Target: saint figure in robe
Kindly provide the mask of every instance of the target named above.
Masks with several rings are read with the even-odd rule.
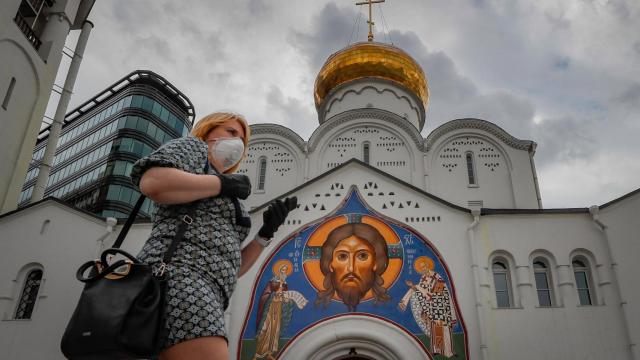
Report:
[[[399,304],[400,311],[405,311],[410,303],[413,316],[417,324],[430,340],[430,347],[433,355],[439,354],[445,357],[451,357],[455,356],[453,341],[453,328],[457,322],[456,311],[447,285],[442,276],[434,271],[434,263],[432,259],[421,255],[414,263],[414,267],[421,276],[419,282],[415,284],[409,280],[405,281],[409,288]]]
[[[296,291],[289,290],[286,279],[293,271],[291,261],[284,259],[277,261],[273,267],[274,276],[267,284],[259,300],[257,322],[256,353],[253,359],[275,359],[274,356],[278,352],[280,338],[286,329],[292,317],[294,306],[302,309],[308,301],[302,294]]]

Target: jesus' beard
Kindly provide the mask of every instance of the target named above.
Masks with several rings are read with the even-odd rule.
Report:
[[[355,311],[357,306],[360,302],[367,292],[372,287],[374,278],[372,275],[369,279],[361,279],[363,282],[358,286],[344,286],[332,276],[332,282],[335,290],[337,294],[348,307],[349,311]]]

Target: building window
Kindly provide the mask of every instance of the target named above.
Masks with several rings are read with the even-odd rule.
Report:
[[[500,308],[510,308],[512,303],[511,287],[510,286],[511,282],[507,262],[501,259],[500,259],[493,262],[492,267],[493,276],[496,295],[497,307]]]
[[[472,152],[466,152],[465,157],[466,157],[466,161],[468,177],[468,182],[469,186],[477,186],[477,182],[475,170],[475,166]]]
[[[536,259],[533,263],[535,282],[537,291],[538,299],[539,306],[544,307],[548,307],[553,306],[552,299],[551,282],[551,278],[549,268],[547,264],[544,260],[540,259]]]
[[[26,278],[15,314],[15,319],[30,319],[36,302],[38,293],[42,278],[43,271],[39,269],[36,269],[29,272]]]
[[[52,6],[56,2],[53,0],[22,0],[19,7],[14,20],[16,24],[36,50],[38,50],[42,43],[40,39],[46,23],[47,19],[48,8]]]
[[[16,81],[15,77],[12,77],[8,88],[5,94],[5,96],[2,103],[2,109],[7,110],[10,99],[15,85]]]
[[[584,306],[593,304],[591,290],[592,289],[591,282],[592,284],[591,276],[587,263],[584,259],[577,258],[579,259],[574,259],[572,263],[575,279],[580,305]]]
[[[267,167],[267,159],[266,157],[262,157],[259,161],[259,167],[258,186],[258,190],[265,190],[266,173]]]
[[[366,141],[363,145],[363,162],[365,162],[367,164],[371,163],[370,162],[370,144],[367,142]]]

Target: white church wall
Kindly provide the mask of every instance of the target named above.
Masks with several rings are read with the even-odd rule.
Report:
[[[427,139],[429,149],[426,160],[427,167],[427,191],[444,198],[458,205],[465,207],[477,205],[487,208],[538,208],[538,193],[534,179],[535,176],[527,146],[532,143],[515,139],[489,122],[474,119],[452,120],[435,131]],[[466,154],[471,154],[473,161],[473,180],[469,176]],[[515,147],[508,142],[515,142]]]
[[[51,200],[46,201],[0,219],[0,241],[3,247],[3,253],[11,256],[3,256],[0,265],[0,344],[4,358],[15,360],[50,359],[64,359],[60,349],[60,340],[77,302],[84,285],[74,277],[78,267],[86,261],[96,258],[104,248],[111,247],[122,226],[116,226],[113,232],[107,232],[106,222]],[[14,320],[15,312],[28,270],[38,268],[43,270],[43,278],[31,318],[27,320]],[[122,247],[126,251],[136,255],[150,234],[151,223],[139,223],[133,225]]]
[[[246,313],[249,308],[253,287],[262,266],[277,248],[280,242],[293,232],[308,223],[330,214],[343,200],[350,186],[355,185],[366,203],[380,213],[413,228],[425,237],[438,251],[447,265],[454,284],[456,296],[469,335],[470,349],[479,348],[479,340],[476,335],[478,327],[473,289],[473,281],[466,235],[466,228],[473,220],[470,214],[463,209],[455,209],[439,202],[425,195],[415,193],[411,188],[401,186],[395,181],[353,162],[291,194],[299,198],[300,207],[290,214],[290,218],[278,231],[274,240],[246,275],[240,278],[229,310],[232,315],[230,346],[231,357],[235,358],[240,334]],[[252,222],[257,224],[261,222],[263,208],[252,214]],[[411,268],[413,264],[413,257],[409,255],[404,266]],[[403,239],[403,241],[420,241],[417,239]],[[250,238],[257,229],[253,228]],[[416,282],[419,277],[416,273]]]
[[[280,228],[274,240],[246,275],[241,278],[226,315],[232,359],[236,356],[238,341],[256,278],[269,257],[286,237],[306,224],[328,215],[341,204],[351,185],[356,185],[364,201],[376,211],[414,229],[430,242],[447,265],[468,336],[470,356],[476,358],[482,346],[480,332],[484,332],[489,359],[510,359],[517,353],[519,359],[558,358],[599,358],[626,359],[628,344],[623,318],[625,314],[633,342],[637,341],[638,291],[635,258],[639,251],[633,226],[640,203],[638,193],[601,208],[600,220],[607,226],[607,233],[618,268],[618,276],[627,313],[621,312],[608,257],[606,240],[587,211],[482,215],[474,233],[481,272],[479,287],[482,306],[477,310],[467,228],[473,220],[469,213],[398,183],[391,178],[356,162],[352,162],[296,191],[300,205]],[[53,200],[48,200],[0,219],[0,237],[5,255],[0,263],[0,346],[9,359],[62,359],[59,349],[59,342],[83,285],[74,278],[79,264],[96,257],[102,249],[112,244],[120,227],[109,233],[103,220],[72,209]],[[31,320],[12,320],[27,271],[35,266],[45,272]],[[513,308],[497,308],[490,262],[492,255],[506,256],[510,263],[513,298]],[[532,262],[539,255],[549,260],[554,306],[539,307]],[[592,279],[593,305],[580,306],[571,261],[577,254],[587,260]],[[151,223],[136,223],[132,228],[123,248],[136,255],[150,233]],[[248,240],[258,231],[264,207],[251,214],[254,226]],[[389,331],[390,341],[403,342],[403,332]],[[404,267],[412,265],[408,255]],[[479,315],[484,319],[480,330]],[[336,337],[345,335],[336,330]]]
[[[53,201],[46,201],[20,212],[0,219],[0,239],[5,255],[0,262],[0,309],[2,317],[0,324],[0,347],[3,351],[3,358],[15,360],[48,359],[64,359],[59,350],[61,338],[67,322],[72,313],[83,285],[75,279],[75,272],[82,262],[95,258],[98,252],[98,239],[107,232],[105,223],[97,218],[78,212]],[[15,312],[24,284],[24,277],[31,266],[36,266],[43,270],[43,278],[32,315],[30,320],[14,320]]]
[[[354,158],[364,162],[364,147],[369,146],[369,165],[390,173],[401,180],[411,183],[417,182],[418,186],[422,187],[422,177],[418,175],[422,169],[422,159],[415,143],[411,137],[400,129],[394,128],[392,124],[380,119],[366,118],[366,123],[354,120],[343,123],[324,132],[322,127],[329,126],[331,122],[326,123],[317,130],[320,138],[310,140],[310,144],[317,144],[317,147],[310,148],[310,175],[311,179]]]
[[[508,147],[509,154],[512,162],[511,175],[515,208],[522,209],[536,209],[541,208],[539,199],[540,195],[537,183],[537,176],[533,157],[528,150],[516,149],[512,147]]]
[[[640,192],[636,190],[619,201],[600,207],[600,220],[606,227],[606,234],[601,234],[602,240],[610,242],[612,258],[615,263],[617,278],[620,284],[620,290],[626,318],[626,323],[629,328],[630,338],[636,358],[640,355],[640,287],[637,282],[640,272],[638,268],[638,254],[640,254],[640,243],[637,229],[638,217],[640,206]]]
[[[619,307],[610,300],[616,297],[608,281],[609,274],[601,268],[606,262],[606,248],[588,213],[584,211],[576,214],[502,215],[482,216],[476,232],[483,269],[483,306],[488,349],[491,359],[510,358],[516,353],[522,359],[555,358],[609,358],[622,359],[627,358],[624,341],[625,334],[620,317]],[[509,267],[512,281],[513,301],[511,308],[497,308],[490,257],[496,253],[505,253],[514,261]],[[589,266],[592,278],[593,305],[579,306],[574,274],[571,266],[572,256],[583,253],[591,262]],[[545,307],[539,305],[532,261],[540,256],[549,261],[553,306]]]
[[[432,149],[429,173],[430,186],[429,191],[458,205],[468,207],[470,202],[480,202],[483,207],[494,208],[515,208],[513,185],[511,175],[512,163],[510,155],[503,145],[495,139],[485,134],[471,131],[458,130],[451,134]],[[467,154],[471,154],[473,161],[473,183],[470,179],[467,167]]]
[[[252,194],[247,203],[251,206],[255,206],[272,199],[290,190],[303,182],[305,157],[301,150],[290,142],[277,135],[263,135],[254,136],[249,144],[246,160],[237,173],[248,175],[252,184]],[[266,161],[266,168],[263,184],[260,180],[261,161]]]
[[[329,119],[334,116],[350,110],[372,108],[389,111],[405,119],[415,127],[420,130],[421,106],[417,104],[417,99],[411,93],[389,81],[370,78],[365,81],[353,81],[338,88],[326,99],[322,109],[324,112],[323,119]]]

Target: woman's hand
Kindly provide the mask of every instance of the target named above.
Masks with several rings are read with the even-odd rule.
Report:
[[[241,174],[219,174],[218,176],[220,180],[220,195],[226,196],[234,198],[239,198],[243,200],[247,198],[251,192],[251,184],[248,176]]]
[[[283,224],[289,212],[297,207],[297,197],[291,197],[284,200],[276,200],[271,203],[268,208],[263,214],[263,226],[259,229],[258,235],[267,239],[271,239],[279,227],[279,226]]]
[[[280,200],[276,200],[271,203],[268,208],[263,214],[264,225],[259,229],[258,237],[262,237],[266,239],[271,239],[280,225],[282,225],[289,212],[297,207],[297,198],[295,197],[287,198],[284,201]],[[268,244],[268,240],[261,243],[254,239],[247,246],[242,249],[242,259],[240,268],[238,274],[239,277],[245,274],[258,258],[261,253]]]

